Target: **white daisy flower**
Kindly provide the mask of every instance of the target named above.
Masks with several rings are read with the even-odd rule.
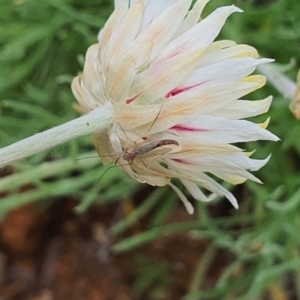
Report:
[[[93,133],[93,140],[100,157],[105,164],[112,161],[131,177],[141,182],[159,186],[170,185],[182,200],[189,213],[193,213],[193,208],[181,191],[171,183],[171,178],[178,178],[194,198],[201,201],[210,201],[218,195],[225,196],[237,209],[238,205],[235,196],[208,175],[213,175],[232,184],[239,184],[248,179],[261,182],[248,171],[256,171],[266,164],[270,157],[263,160],[250,159],[250,154],[232,144],[260,140],[269,140],[278,141],[277,137],[265,129],[268,121],[263,124],[256,124],[243,119],[259,115],[268,111],[272,98],[256,101],[240,100],[243,96],[265,85],[265,77],[258,75],[250,75],[258,65],[270,62],[272,60],[259,58],[256,49],[247,45],[240,45],[228,40],[214,41],[228,17],[233,13],[242,11],[234,6],[221,7],[203,19],[199,18],[208,0],[198,0],[190,10],[192,0],[141,0],[139,1],[115,1],[116,8],[99,34],[99,42],[88,49],[83,73],[74,79],[72,86],[73,92],[79,103],[81,111],[87,113],[103,106],[111,107],[113,114],[113,124],[106,132]]]

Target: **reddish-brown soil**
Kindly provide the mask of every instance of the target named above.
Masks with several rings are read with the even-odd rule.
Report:
[[[146,245],[124,253],[116,254],[111,251],[111,245],[125,237],[141,232],[147,220],[143,221],[126,232],[123,237],[113,238],[108,234],[108,229],[116,220],[116,211],[125,211],[123,203],[104,206],[92,206],[87,213],[79,215],[74,214],[75,201],[71,199],[59,199],[47,207],[35,204],[26,205],[7,214],[0,224],[0,299],[52,300],[105,300],[114,299],[118,300],[137,299],[179,299],[188,291],[195,268],[202,254],[209,245],[208,241],[191,239],[187,233],[178,233],[162,237]],[[222,270],[228,259],[228,255],[220,253],[217,257],[216,266],[203,283],[207,287],[211,287]],[[172,213],[168,222],[192,220],[183,207],[179,206]]]

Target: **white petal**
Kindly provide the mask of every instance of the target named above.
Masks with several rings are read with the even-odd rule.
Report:
[[[140,28],[143,16],[143,1],[138,1],[133,5],[129,8],[125,15],[118,25],[111,34],[108,42],[105,46],[106,54],[102,56],[103,60],[107,63],[107,72],[109,69],[116,61],[122,54],[125,51],[130,47],[130,45],[136,37]],[[145,49],[141,49],[142,52]]]
[[[111,144],[110,139],[107,134],[106,132],[99,132],[93,134],[92,137],[93,142],[98,154],[99,154],[100,157],[103,164],[105,165],[111,162],[111,159],[109,155],[106,154],[109,153],[113,153],[114,151]]]
[[[134,175],[138,181],[142,183],[146,183],[153,186],[164,186],[168,184],[169,184],[170,179],[165,177],[154,175],[146,175],[138,173],[134,173]]]
[[[177,38],[170,43],[168,45],[161,53],[157,58],[156,61],[162,61],[166,59],[187,51],[204,49],[210,45],[219,33],[227,18],[231,14],[235,12],[241,12],[241,10],[234,6],[227,7],[222,7],[216,10],[211,14],[195,26],[182,35]]]
[[[225,50],[229,48],[233,48],[233,47],[237,46],[236,42],[229,40],[218,40],[220,41],[215,41],[209,45],[206,49],[204,53],[204,56],[207,57],[207,55],[212,54],[215,52],[222,50]]]
[[[82,77],[83,84],[89,92],[93,97],[93,98],[98,100],[101,104],[107,101],[105,94],[103,85],[102,80],[101,67],[97,59],[97,58],[99,54],[99,46],[100,45],[97,44],[90,46],[88,50],[87,51],[83,74]]]
[[[190,202],[187,199],[183,193],[175,186],[171,183],[167,184],[172,187],[172,188],[176,193],[180,199],[183,203],[186,209],[189,214],[193,214],[194,213],[194,209]]]
[[[244,57],[250,57],[257,58],[259,57],[258,53],[256,49],[248,45],[233,45],[231,46],[229,45],[220,49],[219,48],[219,44],[220,42],[224,42],[225,41],[221,41],[219,42],[215,42],[210,45],[206,50],[201,59],[197,65],[197,69],[198,68],[210,65],[217,62],[222,61],[233,58]],[[223,46],[222,43],[221,44],[220,46]]]
[[[206,116],[202,116],[189,123],[182,124],[170,129],[171,131],[175,132],[179,135],[188,136],[192,139],[197,140],[202,142],[205,141],[225,143],[233,143],[253,141],[260,140],[269,140],[278,141],[277,137],[268,131],[262,128],[258,125],[249,121],[243,120],[229,120],[224,118],[218,117]]]
[[[174,34],[180,26],[188,10],[192,0],[178,0],[178,1],[166,9],[145,28],[137,38],[137,42],[142,43],[146,41],[152,41],[154,46],[152,52],[151,59],[155,58],[161,50],[170,40]]]
[[[192,9],[193,10],[190,10],[188,14],[182,23],[181,27],[180,27],[173,38],[175,38],[181,35],[187,31],[199,22],[200,16],[205,6],[210,0],[198,0],[194,5]]]
[[[247,118],[259,115],[264,113],[268,111],[272,102],[272,96],[270,96],[262,100],[251,101],[243,100],[239,100],[235,101],[230,105],[227,103],[220,107],[215,110],[212,110],[210,114],[217,117],[223,117],[229,119],[240,119]]]
[[[104,62],[103,58],[106,53],[106,49],[108,48],[104,47],[109,45],[108,42],[111,36],[114,31],[119,25],[121,21],[124,17],[127,12],[128,8],[128,1],[124,0],[119,2],[121,3],[115,8],[115,9],[105,24],[104,28],[101,31],[100,37],[99,38],[99,42],[103,48],[102,50],[102,54],[100,54],[101,58],[102,58],[101,61]]]
[[[237,201],[233,195],[223,187],[204,173],[198,171],[192,170],[187,165],[174,162],[171,166],[171,168],[175,168],[177,171],[182,173],[186,175],[190,175],[192,181],[197,184],[197,180],[201,181],[198,184],[202,187],[220,196],[225,196],[237,210],[238,206],[238,205]],[[211,195],[211,199],[212,199],[216,196],[215,195]]]
[[[240,170],[235,166],[231,167],[229,167],[229,170],[223,172],[222,167],[218,170],[211,172],[211,173],[220,178],[232,184],[238,184],[242,183],[248,179],[258,183],[262,183],[259,179],[243,169],[245,167],[241,166]],[[250,171],[255,171],[259,169],[265,165],[269,160],[271,156],[270,156],[263,160],[256,160],[252,159],[248,162],[251,166],[250,165],[247,169],[252,170]],[[239,162],[237,161],[233,163],[237,164]]]
[[[166,95],[170,91],[180,84],[195,68],[195,62],[198,60],[201,53],[197,52],[192,52],[180,55],[179,55],[166,61],[164,61],[150,67],[150,68],[136,76],[136,78],[132,85],[130,92],[129,98],[134,100],[135,103],[142,104],[149,104],[154,101]]]
[[[150,57],[153,44],[150,42],[145,42],[145,43],[133,46],[116,61],[111,67],[107,75],[106,84],[107,94],[113,103],[126,103],[126,100],[130,97],[129,94],[131,85],[138,71],[139,66],[140,67],[148,61]],[[140,51],[136,52],[137,47]]]
[[[162,105],[141,105],[119,104],[118,103],[114,105],[115,110],[114,117],[116,122],[120,124],[123,130],[132,130],[146,124],[148,125],[145,128],[145,132],[138,131],[139,136],[144,136],[148,134],[150,129],[151,129],[151,125],[159,113]]]
[[[211,199],[205,196],[203,192],[200,189],[195,183],[188,180],[181,179],[181,181],[184,185],[188,191],[189,191],[193,198],[200,201],[207,202],[211,201]]]
[[[259,160],[251,159],[242,153],[222,154],[223,153],[212,155],[204,155],[197,157],[192,158],[188,159],[188,153],[178,154],[178,158],[177,162],[180,162],[182,168],[189,171],[196,178],[198,178],[196,174],[200,172],[208,172],[228,182],[236,184],[236,177],[242,178],[251,180],[256,182],[261,183],[259,179],[258,179],[246,170],[247,169],[254,171],[259,169],[267,163],[270,157],[263,160]],[[168,160],[168,164],[173,164],[173,160]]]
[[[83,83],[79,77],[78,76],[73,79],[71,88],[74,95],[79,103],[86,111],[90,111],[98,107],[103,105],[106,101],[100,102],[96,100],[85,87]]]
[[[214,84],[210,82],[206,82],[202,84],[202,85],[180,90],[174,89],[174,96],[172,91],[169,93],[173,96],[168,97],[164,103],[164,105],[177,105],[181,102],[185,102],[186,105],[191,105],[196,108],[197,106],[203,110],[199,111],[200,115],[204,115],[220,107],[222,107],[229,102],[236,100],[253,91],[259,88],[265,84],[265,77],[258,75],[253,75],[246,78],[236,82],[222,82]]]
[[[202,180],[206,180],[206,182],[200,185],[207,189],[213,192],[214,193],[211,197],[212,199],[216,198],[214,194],[216,194],[220,196],[225,196],[230,202],[234,207],[234,208],[238,209],[238,203],[236,199],[233,195],[232,193],[231,193],[215,181],[206,175],[204,174],[202,174],[200,178]]]
[[[85,102],[85,96],[81,88],[80,84],[81,80],[79,76],[76,76],[72,81],[71,87],[72,91],[73,94],[79,103],[81,107],[83,107],[85,112],[91,110],[92,108],[88,105]]]
[[[199,86],[205,83],[211,82],[213,84],[218,83],[233,82],[245,77],[251,74],[255,70],[256,66],[262,64],[267,63],[273,61],[268,59],[257,59],[247,57],[243,58],[236,58],[218,62],[198,69],[193,72],[188,78],[188,79],[181,83],[178,89],[182,89],[194,86]]]
[[[160,15],[168,8],[172,5],[178,1],[176,0],[170,0],[158,1],[148,0],[144,0],[145,6],[144,18],[143,25],[142,29],[144,30],[146,28]]]
[[[114,0],[114,5],[115,9],[118,5],[120,5],[121,2],[125,0]]]
[[[237,99],[258,88],[264,84],[264,77],[261,82],[257,81],[249,82],[224,83],[213,85],[209,85],[198,90],[185,91],[175,96],[167,98],[164,102],[160,113],[151,130],[151,133],[167,130],[172,127],[178,124],[189,122],[202,115],[210,115],[210,113],[226,105],[232,105],[232,101]]]

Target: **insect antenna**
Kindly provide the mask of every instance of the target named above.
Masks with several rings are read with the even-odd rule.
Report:
[[[159,116],[162,110],[163,104],[162,104],[159,111],[154,120],[151,124],[149,130],[148,128],[148,132],[150,132],[155,123]]]
[[[96,186],[98,186],[99,185],[101,180],[106,173],[111,169],[115,167],[118,167],[114,165],[115,166],[111,166],[106,169],[102,174],[100,177],[100,178]]]
[[[89,156],[75,159],[75,161],[84,160],[84,159],[97,158],[98,157],[99,159],[99,155],[95,155],[93,156]]]
[[[107,168],[102,174],[96,186],[97,186],[99,185],[101,180],[106,173],[113,168],[116,168],[129,165],[131,164],[124,164],[122,165],[114,165]]]
[[[101,161],[101,157],[107,157],[116,156],[116,157],[121,155],[124,153],[122,152],[116,152],[114,153],[108,153],[107,155],[103,155],[99,156],[99,155],[90,156],[79,158],[73,159],[76,161],[87,159],[94,158],[100,158]]]

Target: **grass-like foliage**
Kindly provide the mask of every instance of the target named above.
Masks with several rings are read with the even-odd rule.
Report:
[[[253,157],[264,158],[271,152],[272,157],[268,164],[255,175],[263,181],[263,185],[248,182],[234,190],[240,203],[239,211],[230,211],[224,216],[210,216],[215,206],[220,205],[219,200],[209,204],[197,203],[196,218],[191,221],[164,225],[167,217],[177,203],[175,195],[166,188],[158,188],[148,196],[124,219],[110,228],[111,235],[116,236],[150,212],[149,229],[115,244],[112,249],[117,252],[131,250],[163,235],[185,231],[189,232],[194,239],[207,239],[211,242],[206,253],[202,254],[188,294],[184,299],[235,299],[246,300],[261,299],[276,287],[277,299],[289,299],[277,295],[284,295],[287,287],[294,288],[297,299],[300,299],[300,217],[299,160],[300,152],[299,123],[290,112],[288,108],[289,103],[269,85],[252,94],[253,99],[261,99],[271,94],[275,95],[270,113],[271,121],[268,129],[281,138],[280,142],[262,142],[243,145],[249,151],[257,149]],[[0,0],[0,143],[1,147],[79,116],[71,107],[75,101],[70,88],[71,79],[83,68],[84,55],[88,47],[96,41],[97,33],[113,9],[113,3],[109,0],[50,0]],[[84,137],[39,154],[24,161],[14,164],[13,174],[0,179],[0,189],[7,196],[0,201],[0,212],[2,216],[12,209],[33,201],[47,203],[61,195],[69,195],[78,199],[77,213],[84,212],[93,202],[101,205],[133,195],[141,186],[129,179],[116,168],[112,168],[98,181],[106,168],[100,165],[99,158],[81,159],[95,155],[90,137]],[[220,37],[251,45],[257,48],[261,56],[276,59],[277,63],[287,66],[289,76],[295,80],[300,60],[300,4],[299,0],[241,0],[234,3],[246,12],[231,16],[222,31]],[[227,251],[234,257],[225,267],[214,289],[201,290],[201,283],[214,258],[216,251],[221,249]],[[204,13],[208,13],[218,6],[233,4],[228,0],[210,2]],[[22,186],[31,186],[26,192],[19,193]],[[266,116],[260,116],[255,122],[265,121]],[[290,64],[292,58],[295,63]]]

